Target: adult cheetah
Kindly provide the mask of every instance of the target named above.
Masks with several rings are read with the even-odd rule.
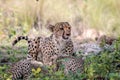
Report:
[[[46,38],[40,37],[39,37],[32,39],[28,38],[28,36],[22,36],[16,37],[18,38],[14,40],[12,44],[13,45],[14,45],[19,41],[23,39],[27,41],[28,43],[28,58],[31,57],[36,60],[43,62],[44,65],[51,65],[56,64],[53,61],[53,59],[51,59],[52,56],[60,54],[65,54],[69,56],[72,56],[73,54],[73,43],[71,39],[71,25],[67,22],[59,22],[54,25],[49,25],[48,28],[52,33],[49,37],[44,37]]]

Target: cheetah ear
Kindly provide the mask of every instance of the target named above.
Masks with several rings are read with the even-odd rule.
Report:
[[[52,32],[54,31],[54,27],[56,26],[50,25],[49,24],[47,28]]]

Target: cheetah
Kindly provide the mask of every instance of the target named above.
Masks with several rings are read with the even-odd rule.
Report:
[[[48,70],[44,70],[45,65],[41,62],[39,61],[37,61],[33,59],[28,58],[30,59],[23,59],[13,64],[12,65],[8,71],[12,74],[12,80],[19,80],[17,79],[29,80],[29,78],[32,72],[32,69],[35,68],[41,67],[43,71],[44,73],[44,71],[48,72]],[[65,70],[69,71],[71,69],[73,71],[76,69],[77,70],[80,66],[81,68],[81,64],[79,65],[80,62],[79,62],[74,58],[70,56],[66,55],[60,54],[56,56],[55,54],[52,58],[51,56],[51,60],[53,57],[55,62],[55,60],[65,59],[63,58],[69,58],[70,60],[66,62],[65,65]],[[73,69],[72,68],[76,67],[77,68]],[[70,61],[70,64],[69,62]],[[69,67],[70,66],[72,67]]]
[[[27,41],[28,43],[28,58],[31,57],[36,60],[43,62],[44,65],[53,65],[54,63],[53,64],[53,59],[50,58],[54,55],[62,54],[60,53],[65,54],[71,56],[73,55],[73,47],[74,49],[73,43],[71,37],[71,25],[67,22],[59,22],[54,25],[49,25],[48,28],[52,33],[49,37],[44,37],[46,38],[40,37],[39,37],[32,39],[28,38],[28,36],[22,36],[16,37],[18,38],[14,40],[12,44],[13,46],[19,41],[23,39]]]
[[[12,65],[8,71],[12,74],[12,80],[19,80],[17,79],[29,80],[29,78],[32,72],[32,68],[36,68],[44,66],[43,65],[43,63],[37,61],[32,59],[23,59],[13,64]]]
[[[110,45],[112,45],[115,40],[116,42],[117,38],[115,36],[111,36],[103,35],[99,37],[95,40],[100,44],[104,44],[103,43]]]
[[[64,64],[64,71],[65,75],[67,75],[71,72],[72,73],[76,73],[80,71],[82,73],[84,70],[83,66],[84,68],[84,59],[82,57],[78,57],[63,55],[65,56],[61,55],[59,55],[51,57],[55,60],[56,60],[57,64],[59,61],[59,60],[64,59],[68,59],[66,60],[62,60],[61,64],[62,63],[63,66]]]
[[[64,67],[64,72],[67,76],[69,73],[69,72],[76,73],[80,71],[82,74],[84,65],[84,60],[80,57],[75,57],[71,58],[68,58],[68,61],[65,61],[61,63],[63,64],[65,68]]]

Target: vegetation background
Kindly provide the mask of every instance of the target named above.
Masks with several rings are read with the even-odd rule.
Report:
[[[78,36],[84,28],[88,27],[93,28],[97,30],[100,30],[106,34],[111,35],[117,36],[120,34],[119,30],[120,30],[120,8],[119,10],[120,1],[118,0],[107,0],[109,1],[103,0],[63,0],[65,1],[59,0],[37,0],[39,1],[33,0],[30,1],[26,0],[0,0],[0,42],[6,38],[11,37],[15,36],[13,35],[27,34],[27,35],[33,31],[35,31],[37,33],[48,35],[44,29],[44,26],[45,28],[47,24],[55,24],[56,22],[65,21],[69,22],[72,25],[73,35]],[[35,21],[37,17],[40,24],[40,25],[39,29],[32,30],[33,28],[34,21]]]
[[[11,49],[11,44],[15,37],[16,37],[19,35],[29,35],[30,37],[39,36],[49,36],[50,34],[50,32],[46,29],[47,25],[51,24],[55,24],[57,22],[66,21],[70,23],[72,27],[72,36],[73,40],[75,39],[79,40],[84,37],[84,38],[88,37],[89,38],[96,39],[94,38],[104,34],[112,36],[119,36],[120,34],[120,0],[0,0],[0,54],[1,58],[8,56],[9,56],[13,53],[18,55],[19,56],[18,54],[27,53],[26,48],[27,43],[23,41],[23,42],[18,44],[18,46],[21,48],[13,50]],[[12,55],[11,61],[16,61],[17,59]],[[1,70],[5,68],[3,66],[1,67],[0,68]],[[37,26],[33,24],[36,22],[37,24]],[[22,45],[22,48],[19,46]],[[6,74],[0,73],[3,74],[2,76]],[[93,74],[90,75],[94,76]],[[93,78],[92,76],[91,80]],[[5,67],[6,70],[6,65]],[[115,75],[116,77],[116,72]],[[24,46],[23,44],[24,42]]]

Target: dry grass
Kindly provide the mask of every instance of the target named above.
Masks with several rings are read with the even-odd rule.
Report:
[[[70,0],[63,0],[65,1],[59,0],[39,0],[38,2],[35,0],[27,1],[29,0],[1,0],[0,3],[0,34],[2,37],[3,38],[7,36],[8,37],[10,37],[14,35],[29,34],[29,33],[31,30],[34,22],[38,16],[40,17],[42,22],[43,28],[44,28],[46,24],[50,23],[53,24],[60,21],[67,21],[72,25],[73,35],[77,35],[78,36],[82,30],[80,29],[84,29],[85,26],[92,28],[90,27],[97,29],[97,30],[101,30],[106,33],[106,34],[111,35],[111,34],[117,36],[120,34],[119,29],[120,31],[120,20],[119,15],[120,11],[119,7],[120,1],[118,0],[108,0],[110,1],[102,0],[79,0],[74,0],[76,1]],[[39,32],[47,35],[46,30],[44,29]],[[83,24],[85,25],[82,25]]]

